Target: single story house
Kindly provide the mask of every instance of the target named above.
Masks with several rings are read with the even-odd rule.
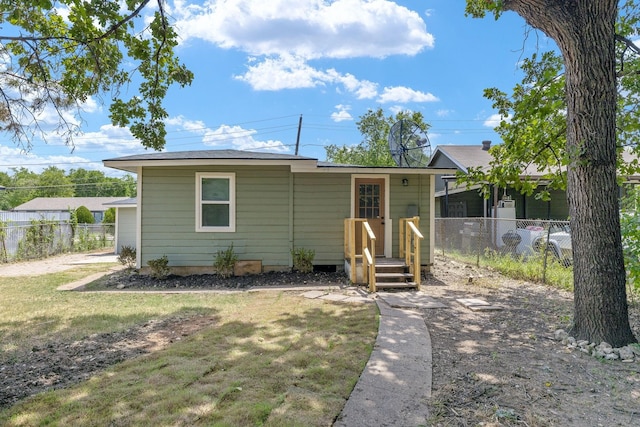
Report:
[[[108,208],[115,208],[115,214],[114,247],[115,254],[119,254],[123,246],[127,246],[136,249],[136,212],[137,202],[136,198],[127,198],[103,204]]]
[[[149,153],[103,160],[105,166],[137,174],[136,244],[138,268],[146,266],[148,262],[166,255],[173,271],[179,274],[211,271],[216,253],[232,246],[240,260],[258,262],[262,271],[286,270],[292,268],[292,249],[315,250],[314,267],[320,269],[350,268],[345,262],[345,254],[361,244],[353,244],[352,238],[361,241],[363,236],[353,237],[352,230],[367,230],[359,224],[365,221],[369,224],[375,239],[371,241],[376,257],[393,258],[408,253],[400,236],[406,236],[400,219],[419,217],[419,229],[423,235],[419,245],[419,265],[426,269],[433,263],[435,178],[437,174],[453,173],[454,169],[377,167],[330,164],[313,158],[296,155],[229,150],[206,150],[198,151]]]
[[[108,208],[105,204],[111,203],[127,199],[126,197],[38,197],[13,208],[12,211],[17,212],[47,213],[56,212],[69,212],[69,210],[74,210],[84,205],[92,214],[96,223],[101,223],[104,217],[104,213]]]
[[[500,200],[507,199],[515,206],[515,217],[519,219],[536,219],[567,220],[569,215],[566,193],[564,190],[550,190],[550,201],[536,200],[535,195],[529,196],[524,195],[512,188],[500,188],[488,199],[484,199],[479,192],[480,185],[469,186],[456,184],[455,174],[451,175],[439,175],[436,180],[435,189],[436,206],[435,211],[437,217],[491,217],[493,207],[498,205]],[[466,174],[470,168],[489,168],[492,157],[490,153],[491,141],[483,141],[481,145],[439,145],[434,151],[427,166],[435,168],[452,168]],[[527,176],[535,180],[543,177],[533,164],[524,171],[521,177]],[[634,175],[625,177],[626,183],[636,183],[640,181],[640,176]],[[631,153],[624,151],[623,161],[630,163],[635,159]]]
[[[545,201],[537,199],[533,196],[526,196],[511,188],[500,188],[497,195],[498,200],[494,200],[494,193],[489,199],[485,199],[479,192],[480,184],[469,187],[465,185],[457,185],[453,175],[438,175],[436,182],[435,194],[436,202],[436,216],[441,217],[491,217],[493,205],[504,198],[514,201],[515,215],[517,219],[547,219],[566,220],[569,214],[565,191],[557,190],[550,190],[551,201]],[[492,159],[489,149],[491,145],[491,141],[483,141],[481,145],[440,145],[434,150],[428,166],[438,168],[453,168],[463,173],[467,173],[470,168],[488,168]],[[540,173],[532,166],[524,173],[528,176],[535,179]]]

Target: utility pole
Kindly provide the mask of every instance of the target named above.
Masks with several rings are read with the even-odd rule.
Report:
[[[299,120],[297,135],[295,151],[295,155],[298,155],[299,149],[300,138],[302,122],[302,115],[301,113]]]

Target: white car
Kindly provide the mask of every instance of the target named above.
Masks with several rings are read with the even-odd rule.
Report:
[[[570,230],[568,226],[564,226],[556,230],[555,232],[553,228],[549,234],[545,233],[539,237],[534,243],[534,248],[540,251],[544,251],[545,247],[549,249],[550,253],[554,255],[565,267],[572,265],[572,246]],[[548,236],[548,242],[547,239],[547,234]]]

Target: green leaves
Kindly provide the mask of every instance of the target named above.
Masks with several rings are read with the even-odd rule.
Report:
[[[485,97],[493,101],[493,107],[497,109],[502,120],[495,130],[502,138],[503,144],[494,146],[490,149],[493,159],[488,170],[478,169],[471,170],[466,177],[460,177],[459,181],[471,183],[482,182],[486,187],[490,183],[505,187],[512,187],[524,194],[531,195],[536,193],[536,197],[546,200],[549,196],[549,189],[563,189],[566,185],[566,168],[568,161],[565,154],[566,132],[566,107],[564,93],[563,63],[561,58],[551,51],[524,60],[522,66],[525,76],[522,82],[514,87],[511,96],[496,88],[485,89]],[[484,194],[488,197],[488,188]]]
[[[481,18],[485,17],[486,13],[489,12],[493,14],[496,20],[498,19],[502,12],[503,8],[503,0],[467,0],[466,5],[465,11],[466,15],[471,16],[477,18]]]
[[[345,164],[375,166],[388,166],[393,167],[397,166],[390,153],[388,141],[388,137],[391,126],[399,120],[406,119],[416,123],[425,133],[430,126],[425,123],[422,113],[402,111],[395,116],[385,117],[382,108],[375,110],[368,110],[356,124],[363,137],[363,141],[354,146],[344,146],[330,145],[325,148],[327,161],[340,164]]]
[[[122,2],[97,0],[59,0],[54,4],[46,0],[25,2],[16,0],[0,0],[0,10],[11,11],[0,15],[0,24],[7,23],[0,31],[0,48],[9,60],[6,70],[0,73],[0,122],[5,131],[9,131],[17,145],[28,151],[35,135],[45,136],[34,115],[46,107],[52,107],[58,116],[58,130],[69,145],[73,145],[73,136],[79,130],[75,124],[67,119],[69,112],[81,116],[81,104],[92,96],[108,95],[112,102],[110,109],[113,124],[121,126],[131,125],[131,131],[145,147],[161,150],[165,143],[164,120],[168,115],[162,104],[169,88],[176,84],[183,87],[191,83],[193,75],[175,55],[177,36],[164,12],[162,0],[157,0],[158,9],[148,25],[144,23],[143,11],[151,0],[127,0],[125,11]],[[137,85],[137,89],[124,96],[124,86],[129,91]]]

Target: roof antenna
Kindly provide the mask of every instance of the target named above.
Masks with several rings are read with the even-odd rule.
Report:
[[[298,156],[300,138],[302,122],[302,115],[301,113],[299,120],[297,135],[295,151],[295,155]]]

